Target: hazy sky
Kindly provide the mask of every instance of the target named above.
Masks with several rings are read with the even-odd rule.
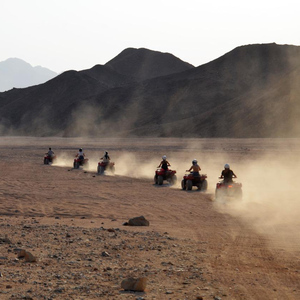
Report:
[[[250,1],[236,0],[181,0],[154,0],[150,1],[136,0],[50,0],[0,0],[0,62],[14,56],[20,58],[34,66],[39,65],[60,72],[71,69],[80,70],[90,68],[96,64],[104,64],[128,47],[143,48],[171,53],[183,60],[197,66],[212,60],[241,45],[257,43],[266,43],[275,42],[279,44],[289,44],[300,45],[300,0],[254,0]]]

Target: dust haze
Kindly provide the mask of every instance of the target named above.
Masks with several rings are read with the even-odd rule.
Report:
[[[207,174],[208,188],[206,194],[211,201],[215,209],[222,213],[232,215],[248,224],[258,232],[269,237],[270,246],[296,248],[300,240],[300,223],[299,214],[300,206],[298,182],[300,159],[300,139],[190,139],[168,138],[59,138],[17,137],[2,137],[0,144],[6,158],[8,149],[12,155],[21,155],[25,152],[39,151],[39,155],[33,154],[28,157],[36,164],[42,164],[42,158],[48,147],[52,147],[58,158],[51,167],[67,168],[79,174],[84,170],[96,176],[98,162],[103,155],[104,151],[108,151],[112,161],[115,162],[115,176],[130,177],[138,181],[140,179],[149,180],[149,185],[154,185],[153,177],[163,155],[167,155],[167,160],[172,164],[170,168],[177,171],[177,184],[173,186],[164,185],[168,188],[177,189],[179,194],[190,193],[203,202],[202,196],[203,192],[195,190],[191,192],[181,191],[180,184],[183,176],[190,167],[193,159],[197,159],[203,174]],[[243,200],[219,202],[214,200],[215,186],[225,163],[229,163],[237,176],[237,181],[243,183]],[[82,148],[89,159],[89,165],[79,170],[73,170],[73,160],[78,151],[78,148]]]

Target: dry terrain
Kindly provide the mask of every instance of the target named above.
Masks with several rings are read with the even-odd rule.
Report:
[[[110,139],[34,138],[2,137],[0,143],[0,299],[202,299],[296,299],[300,299],[300,227],[299,212],[300,204],[298,187],[300,140],[296,139],[162,139]],[[229,163],[243,185],[243,201],[228,200],[220,202],[214,200],[214,187],[224,163]],[[180,180],[193,159],[197,157],[203,172],[207,174],[209,187],[206,193],[195,190],[189,192],[180,190]],[[178,182],[177,186],[154,186],[153,181],[154,170],[165,153],[173,168],[177,170]],[[111,157],[116,164],[116,174],[101,176],[96,175],[97,163],[104,150],[108,150]],[[145,292],[129,292],[121,289],[121,281],[130,276],[148,278]],[[80,146],[90,160],[88,169],[72,170],[72,160]],[[130,218],[142,215],[150,221],[150,227],[130,227],[121,225]],[[43,156],[48,147],[52,147],[59,159],[51,166],[43,165]],[[36,256],[38,262],[29,262],[17,257],[17,249],[24,249]]]

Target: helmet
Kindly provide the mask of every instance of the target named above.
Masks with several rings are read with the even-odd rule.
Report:
[[[109,152],[105,151],[105,155],[109,154],[107,153]]]
[[[164,160],[168,159],[167,158],[166,155],[162,156],[163,161]]]
[[[197,164],[197,160],[195,159],[193,159],[192,163],[193,165]]]
[[[49,147],[49,150],[51,150],[51,147]]]
[[[82,148],[80,148],[79,151],[82,152]]]
[[[225,164],[224,167],[226,169],[230,169],[230,168],[229,164]]]

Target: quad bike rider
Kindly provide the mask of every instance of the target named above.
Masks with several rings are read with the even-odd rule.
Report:
[[[85,158],[85,155],[82,149],[83,148],[80,148],[78,153],[76,155],[74,161],[74,168],[77,169],[81,166],[88,164],[88,160],[89,159]]]
[[[44,164],[48,164],[53,162],[56,157],[55,157],[54,153],[51,148],[51,146],[46,154],[45,152],[44,160]]]
[[[215,198],[218,200],[219,199],[225,197],[229,197],[239,199],[243,198],[242,197],[242,184],[233,181],[233,178],[237,178],[237,177],[234,172],[230,168],[229,164],[225,164],[224,166],[224,170],[222,170],[221,175],[219,178],[223,180],[216,184]]]
[[[155,173],[154,180],[155,184],[162,185],[164,180],[166,180],[171,184],[175,184],[177,180],[176,173],[176,171],[175,170],[171,170],[167,167],[171,166],[167,159],[166,155],[164,155],[163,157],[162,155],[162,160],[157,168],[158,168]]]
[[[112,173],[114,173],[115,169],[114,164],[115,163],[110,161],[110,156],[109,156],[107,151],[105,151],[103,157],[100,158],[101,161],[98,163],[97,172],[97,173],[101,175],[104,174],[105,171],[108,170]]]
[[[198,189],[203,191],[207,190],[207,179],[206,181],[207,176],[204,174],[200,175],[199,171],[201,170],[201,169],[196,159],[195,158],[192,162],[192,165],[189,170],[186,170],[186,172],[191,172],[188,174],[184,175],[183,179],[181,183],[183,191],[184,190],[192,190],[193,185],[194,186],[197,186]]]

